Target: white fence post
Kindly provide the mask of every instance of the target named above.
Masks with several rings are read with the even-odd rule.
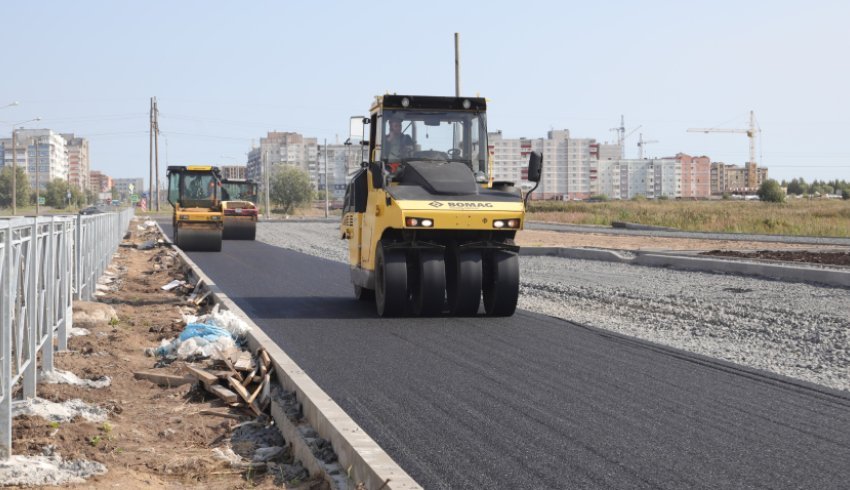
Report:
[[[103,273],[120,243],[134,213],[133,207],[121,212],[90,216],[56,216],[48,218],[13,218],[0,221],[0,351],[0,459],[7,459],[11,454],[12,432],[12,395],[15,385],[21,381],[23,398],[35,397],[39,371],[44,372],[53,370],[54,352],[54,334],[58,337],[56,350],[67,350],[67,338],[72,325],[72,307],[74,299],[89,300],[93,296],[98,278]]]

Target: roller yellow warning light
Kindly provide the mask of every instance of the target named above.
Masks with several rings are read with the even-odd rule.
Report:
[[[226,179],[222,181],[222,207],[224,215],[224,222],[223,239],[228,240],[254,240],[256,235],[256,228],[259,211],[257,204],[258,200],[258,185],[248,180]]]
[[[168,186],[168,201],[174,207],[173,222],[173,241],[180,248],[187,251],[220,251],[223,237],[223,214],[221,202],[221,181],[218,168],[211,166],[169,166],[167,170]]]
[[[340,230],[341,236],[349,241],[350,272],[356,298],[374,300],[379,316],[433,316],[447,313],[453,316],[477,315],[483,301],[484,312],[491,316],[511,316],[516,308],[519,289],[518,247],[513,238],[524,225],[526,200],[539,184],[543,159],[539,153],[530,153],[525,198],[520,184],[494,179],[487,140],[486,101],[481,98],[386,95],[377,98],[367,118],[351,118],[363,122],[363,146],[368,149],[368,156],[347,187]]]

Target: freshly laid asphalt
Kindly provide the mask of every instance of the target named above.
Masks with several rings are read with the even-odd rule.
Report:
[[[850,482],[850,395],[525,311],[508,318],[376,318],[373,304],[354,300],[346,265],[257,242],[225,241],[222,252],[189,252],[191,258],[424,488],[847,488]]]

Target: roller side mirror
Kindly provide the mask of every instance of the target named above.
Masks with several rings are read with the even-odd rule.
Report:
[[[538,152],[531,152],[529,159],[528,170],[528,181],[537,183],[540,181],[542,172],[543,158],[542,154]]]

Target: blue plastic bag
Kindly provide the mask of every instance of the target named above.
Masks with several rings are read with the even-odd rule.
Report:
[[[180,342],[186,341],[190,338],[199,337],[210,342],[214,342],[218,337],[227,336],[231,336],[230,332],[224,328],[209,324],[197,323],[192,323],[187,325],[178,338]]]

